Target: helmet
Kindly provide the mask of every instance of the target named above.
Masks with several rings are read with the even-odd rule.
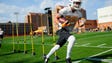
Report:
[[[78,9],[80,9],[81,3],[83,1],[79,0],[71,0],[71,7],[72,7],[77,10]]]
[[[71,0],[71,2],[81,2],[81,0]]]

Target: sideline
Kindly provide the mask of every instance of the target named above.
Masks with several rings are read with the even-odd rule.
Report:
[[[108,52],[112,51],[112,49],[108,49],[110,50],[107,50],[103,52],[93,55],[89,56],[88,58],[84,58],[84,59],[72,62],[73,63],[78,63],[82,61],[83,60],[85,60],[89,58],[101,55]],[[103,62],[104,62],[104,61],[103,60]]]

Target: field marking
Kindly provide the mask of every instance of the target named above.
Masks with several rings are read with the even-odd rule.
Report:
[[[112,51],[112,49],[108,49],[110,50],[107,50],[103,52],[93,55],[92,55],[87,58],[85,58],[81,60],[75,61],[72,63],[78,63],[82,61],[83,60],[89,59],[89,58],[101,55],[108,52]],[[104,61],[104,60],[103,59],[103,61]],[[106,59],[106,61],[107,61],[107,60]]]
[[[112,59],[103,59],[100,61],[105,62],[112,63]]]
[[[110,49],[108,50],[103,52],[90,56],[88,57],[92,57],[101,55],[108,52],[112,51],[112,49]]]
[[[106,43],[102,44],[96,46],[98,47],[101,47],[107,44],[104,44]]]
[[[75,45],[75,47],[87,47],[98,48],[112,48],[112,47],[104,46],[100,47],[94,46],[85,46]]]
[[[112,47],[104,46],[99,47],[97,46],[87,46],[89,45],[85,46],[74,44],[74,47],[86,47],[99,48],[112,48]],[[44,45],[54,46],[54,44],[47,44],[45,43]],[[15,42],[15,44],[24,44],[23,42],[18,42],[20,43]],[[36,45],[43,45],[40,43],[33,43]],[[25,44],[31,44],[31,42],[26,42]],[[8,44],[13,44],[11,43],[5,43]],[[68,45],[63,45],[66,46]]]
[[[79,44],[77,42],[74,44]]]
[[[80,46],[87,46],[91,44],[89,43],[87,43],[82,45]]]
[[[82,45],[74,45],[74,47],[95,47],[95,48],[112,48],[112,47],[106,47],[106,46],[98,47],[98,46],[82,46]],[[109,50],[88,57],[89,58],[89,57],[94,57],[94,56],[97,56],[109,52],[109,51],[112,51],[112,49],[109,49]],[[112,62],[111,60],[108,60],[108,59],[104,59],[100,61],[103,61],[103,62],[109,62],[110,61]],[[78,63],[85,59],[79,60],[72,63]],[[35,43],[36,45],[42,45],[41,43]],[[44,45],[50,45],[50,46],[53,46],[53,44],[44,44]],[[30,42],[27,42],[26,44],[32,44]],[[19,44],[24,44],[24,42],[21,42]],[[86,44],[84,45],[88,45],[89,43]],[[12,44],[12,43],[8,43],[8,44]],[[17,45],[18,43],[15,42]],[[65,45],[66,47],[67,45]],[[84,58],[87,59],[87,58]],[[7,43],[6,43],[7,44]],[[103,44],[102,44],[103,45]]]

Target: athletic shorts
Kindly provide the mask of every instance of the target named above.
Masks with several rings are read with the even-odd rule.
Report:
[[[66,43],[69,36],[71,35],[68,31],[61,29],[62,30],[58,30],[58,32],[59,38],[56,44],[60,45],[61,48],[65,43]]]

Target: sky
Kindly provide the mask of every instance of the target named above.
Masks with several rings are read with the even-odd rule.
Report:
[[[23,23],[25,20],[25,16],[29,14],[29,12],[41,13],[45,13],[45,12],[44,8],[49,7],[51,7],[52,11],[54,9],[56,5],[61,5],[66,6],[68,5],[70,1],[68,0],[0,0],[0,23],[6,23],[9,22],[7,21],[16,22],[16,15],[13,13],[18,12],[18,21]],[[85,9],[87,14],[87,19],[92,20],[96,20],[97,18],[97,9],[109,6],[112,6],[112,0],[82,0],[82,4],[81,7]]]

